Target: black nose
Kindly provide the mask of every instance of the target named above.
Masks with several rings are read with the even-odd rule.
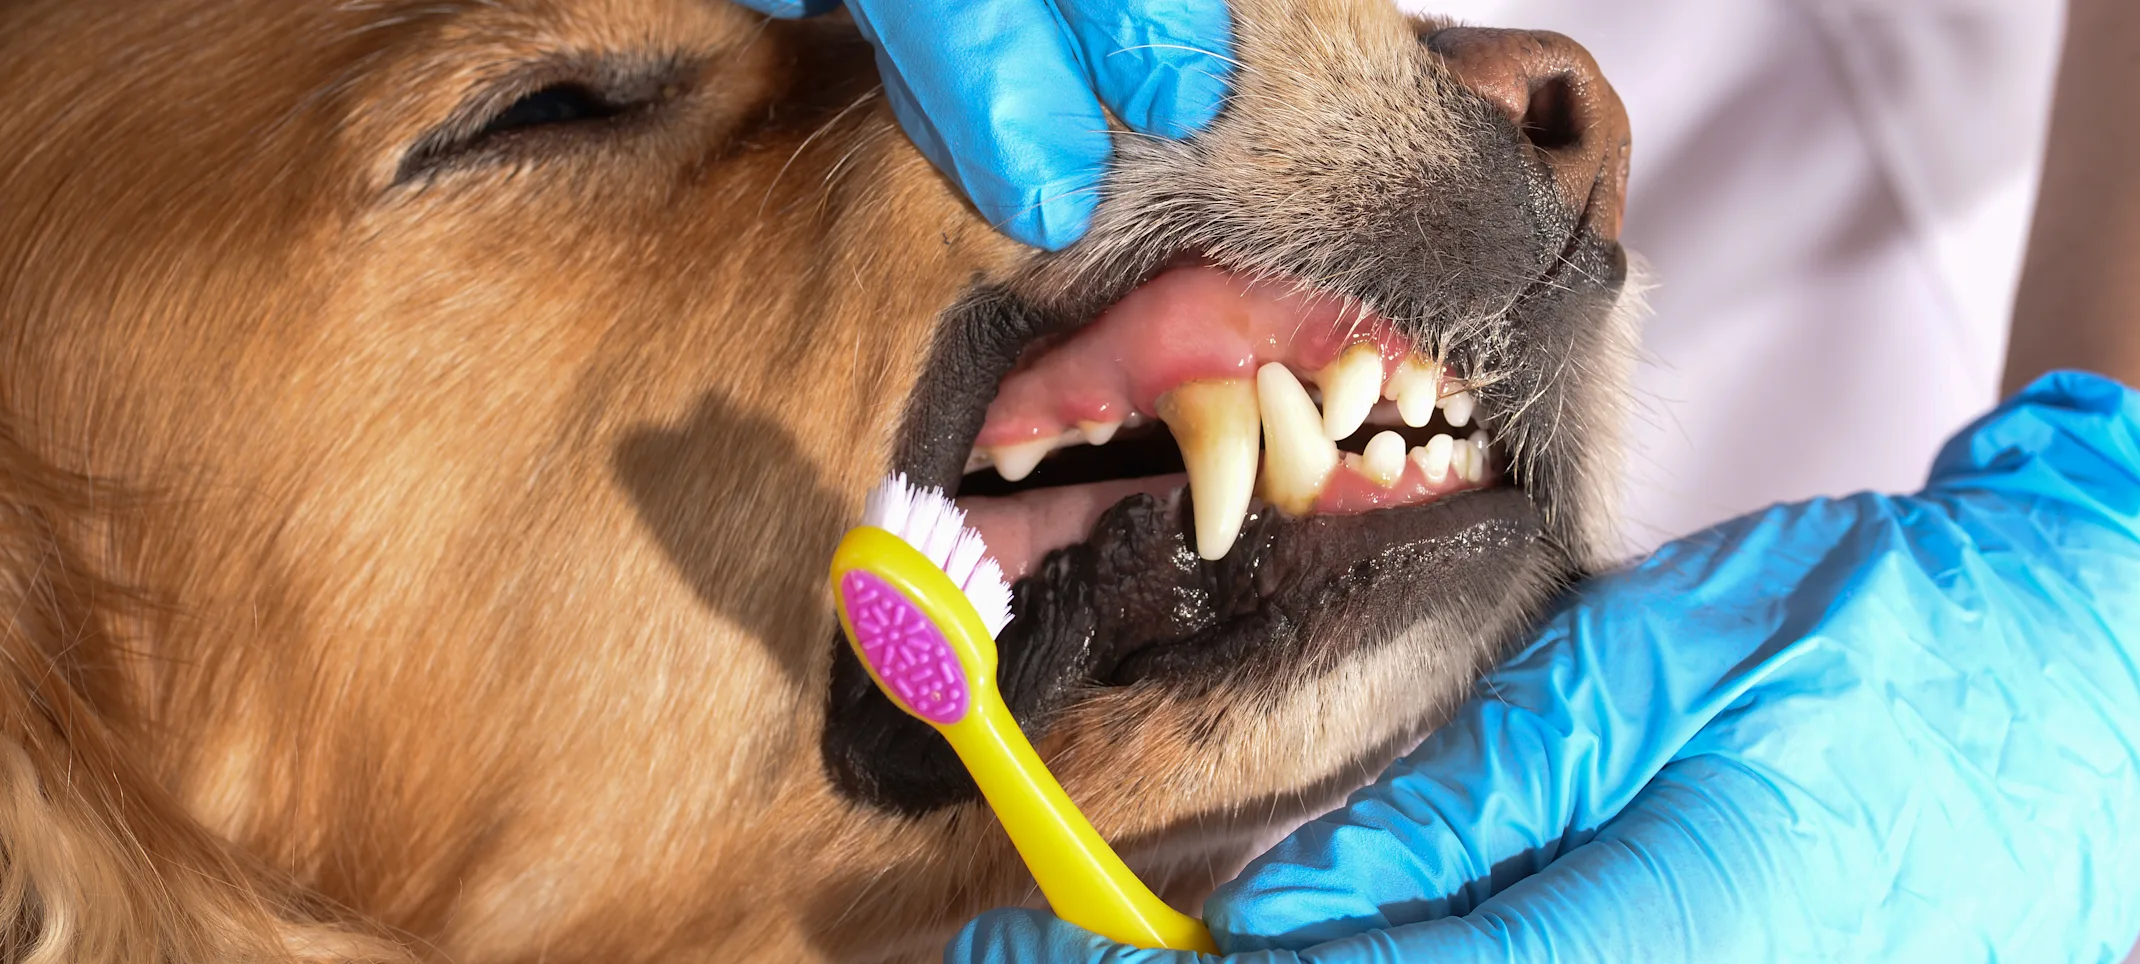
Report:
[[[1504,113],[1542,157],[1572,215],[1587,217],[1592,228],[1605,238],[1617,238],[1625,194],[1630,132],[1625,108],[1587,50],[1569,38],[1555,32],[1458,27],[1435,31],[1424,40],[1428,48],[1441,56],[1455,78]]]

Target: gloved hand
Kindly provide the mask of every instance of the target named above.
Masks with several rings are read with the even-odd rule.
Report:
[[[1859,496],[1776,507],[1666,546],[1638,566],[1591,582],[1443,728],[1340,810],[1304,826],[1210,898],[1204,912],[1220,944],[1244,961],[1386,962],[1543,961],[2119,961],[2140,934],[2140,394],[2093,375],[2052,374],[1948,443],[1922,492],[1910,497]],[[1034,910],[983,914],[952,942],[946,961],[1175,961],[1193,954],[1127,950]]]
[[[1083,235],[1098,201],[1098,186],[1112,145],[1102,104],[1134,132],[1180,138],[1206,125],[1219,110],[1229,72],[1230,24],[1223,0],[847,0],[847,7],[876,53],[887,96],[902,127],[935,166],[959,184],[988,220],[1021,242],[1055,250]],[[797,18],[838,7],[838,0],[738,0],[768,15]]]

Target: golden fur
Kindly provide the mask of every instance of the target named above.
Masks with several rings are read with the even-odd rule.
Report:
[[[819,580],[831,546],[886,463],[942,314],[978,281],[1059,291],[1081,264],[1145,245],[1226,247],[1230,235],[1144,237],[1152,205],[1201,188],[1293,233],[1232,249],[1246,268],[1312,253],[1318,226],[1347,216],[1315,199],[1370,190],[1277,168],[1257,140],[1295,144],[1304,171],[1436,161],[1460,143],[1433,99],[1455,89],[1417,45],[1417,26],[1372,0],[1237,1],[1241,94],[1213,134],[1185,146],[1126,139],[1111,198],[1088,248],[1048,261],[992,232],[897,132],[862,47],[843,20],[776,22],[709,0],[352,0],[15,0],[0,11],[0,422],[0,959],[75,964],[286,960],[647,961],[928,958],[955,924],[987,906],[1030,899],[1030,883],[983,811],[968,805],[913,819],[861,807],[830,790],[816,746],[834,621]],[[1099,824],[1174,892],[1193,896],[1256,834],[1361,777],[1457,696],[1492,641],[1457,626],[1272,693],[1216,693],[1199,705],[1133,687],[1080,703],[1041,746]],[[533,64],[568,73],[598,56],[653,66],[659,113],[623,120],[612,135],[514,147],[501,159],[406,178],[411,148]],[[1218,721],[1210,706],[1248,699],[1268,712],[1224,719],[1218,753],[1194,749],[1183,732]],[[1519,574],[1479,618],[1535,606],[1551,580]]]

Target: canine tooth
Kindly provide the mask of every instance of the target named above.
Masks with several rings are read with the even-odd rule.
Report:
[[[1255,385],[1260,406],[1265,453],[1262,480],[1264,498],[1291,515],[1307,514],[1340,458],[1336,444],[1324,435],[1322,418],[1299,380],[1281,363],[1271,362],[1259,368]]]
[[[1451,427],[1463,427],[1470,422],[1476,406],[1476,399],[1467,391],[1458,391],[1441,400],[1441,405],[1445,419]]]
[[[1404,471],[1406,448],[1402,436],[1393,431],[1383,431],[1372,437],[1366,446],[1362,458],[1361,466],[1364,474],[1386,488],[1395,484]]]
[[[1058,437],[1046,437],[1030,441],[995,447],[989,451],[999,475],[1008,482],[1018,482],[1027,477],[1034,469],[1058,444]]]
[[[1256,484],[1259,423],[1256,385],[1247,378],[1189,382],[1177,387],[1158,399],[1157,412],[1177,441],[1187,471],[1195,521],[1198,554],[1207,561],[1223,558],[1239,534]]]
[[[1384,387],[1383,395],[1397,402],[1401,420],[1410,427],[1423,427],[1431,419],[1439,391],[1442,370],[1438,364],[1420,362],[1413,356],[1406,356]]]
[[[1121,420],[1101,421],[1079,420],[1076,427],[1087,443],[1097,446],[1107,444],[1123,424]]]
[[[1382,361],[1379,349],[1371,344],[1359,344],[1346,349],[1334,362],[1317,373],[1316,380],[1322,394],[1322,418],[1324,435],[1334,441],[1350,437],[1365,422],[1381,392]]]
[[[1420,466],[1428,482],[1437,486],[1447,478],[1453,457],[1454,439],[1446,434],[1435,434],[1426,445],[1414,449],[1410,455]]]

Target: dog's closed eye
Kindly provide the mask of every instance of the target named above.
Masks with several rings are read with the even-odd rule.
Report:
[[[628,131],[683,94],[688,74],[675,63],[636,68],[605,63],[566,73],[550,66],[537,77],[514,78],[477,94],[442,123],[419,138],[405,154],[395,176],[395,185],[408,183],[457,168],[538,159],[543,153],[567,150]]]

